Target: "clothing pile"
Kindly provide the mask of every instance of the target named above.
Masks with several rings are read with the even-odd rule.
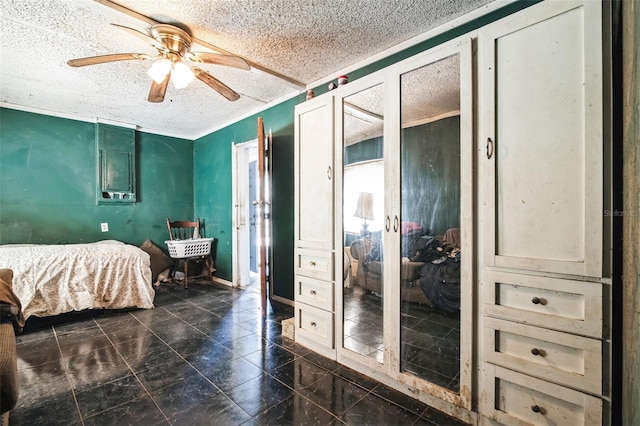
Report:
[[[413,262],[420,262],[424,263],[420,270],[416,281],[424,294],[434,306],[445,312],[452,314],[458,313],[460,309],[460,263],[461,249],[460,228],[449,228],[441,239],[427,233],[420,225],[409,222],[402,222],[401,250],[403,259]],[[368,270],[370,262],[383,261],[383,253],[381,241],[382,237],[381,232],[374,232],[369,235],[370,249],[363,263],[364,271]],[[412,282],[415,277],[409,277]]]
[[[460,228],[451,228],[445,234],[442,243],[439,243],[427,251],[425,263],[420,272],[419,284],[425,295],[432,303],[435,306],[448,313],[454,314],[459,312],[460,308],[460,258],[461,254],[460,245]]]

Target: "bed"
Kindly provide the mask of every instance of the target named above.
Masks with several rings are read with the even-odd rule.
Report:
[[[0,268],[9,268],[14,271],[13,290],[21,301],[25,320],[31,316],[42,317],[51,316],[73,311],[94,309],[153,308],[154,290],[152,284],[152,275],[149,255],[137,247],[113,240],[107,240],[93,243],[60,245],[40,245],[22,244],[0,245]]]

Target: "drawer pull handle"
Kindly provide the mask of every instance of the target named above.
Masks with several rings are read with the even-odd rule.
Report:
[[[310,324],[310,326],[315,327],[317,326],[317,323],[315,321],[311,321]]]
[[[310,294],[312,295],[316,295],[317,294],[315,290],[310,290]]]
[[[310,261],[309,263],[311,267],[315,267],[316,266],[316,262],[314,261]]]
[[[531,354],[533,354],[535,356],[539,356],[544,357],[544,351],[541,350],[537,348],[533,348],[532,350],[531,348]]]
[[[534,304],[539,305],[537,304],[543,305],[547,304],[545,300],[538,297],[533,297],[531,301]]]
[[[545,410],[541,407],[537,405],[533,405],[531,408],[531,410],[535,413],[545,414]]]

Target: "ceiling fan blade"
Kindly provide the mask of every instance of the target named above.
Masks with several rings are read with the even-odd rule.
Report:
[[[79,67],[97,64],[120,61],[131,60],[142,60],[151,59],[152,57],[148,55],[144,54],[132,53],[122,53],[118,54],[112,54],[88,57],[82,58],[72,59],[66,62],[67,64],[73,67]]]
[[[192,67],[195,77],[197,78],[218,92],[227,99],[231,101],[235,101],[239,99],[240,95],[205,71],[201,69],[196,67]]]
[[[236,56],[220,54],[205,52],[191,52],[186,56],[190,61],[202,63],[215,64],[234,67],[245,70],[250,70],[251,68],[249,64],[245,60],[241,58]]]
[[[167,50],[165,46],[147,34],[132,28],[116,24],[111,23],[111,25],[129,33],[145,41],[154,47],[161,51],[165,51]]]
[[[159,103],[163,102],[169,81],[171,74],[170,71],[161,83],[157,83],[154,79],[152,82],[150,90],[148,97],[148,101],[154,103]]]

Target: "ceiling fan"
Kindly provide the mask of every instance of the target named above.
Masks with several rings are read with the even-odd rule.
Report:
[[[176,88],[185,88],[195,77],[203,82],[229,100],[234,101],[240,98],[239,94],[215,78],[206,71],[189,63],[203,63],[229,66],[245,70],[250,70],[250,65],[243,59],[236,56],[205,52],[191,52],[191,36],[185,31],[175,26],[167,24],[155,24],[150,27],[147,34],[132,28],[115,24],[110,24],[142,39],[158,50],[158,56],[152,56],[140,53],[121,53],[104,55],[73,59],[67,62],[70,66],[79,67],[104,63],[128,60],[152,60],[153,63],[147,74],[153,79],[148,97],[149,102],[163,102],[170,78]]]

